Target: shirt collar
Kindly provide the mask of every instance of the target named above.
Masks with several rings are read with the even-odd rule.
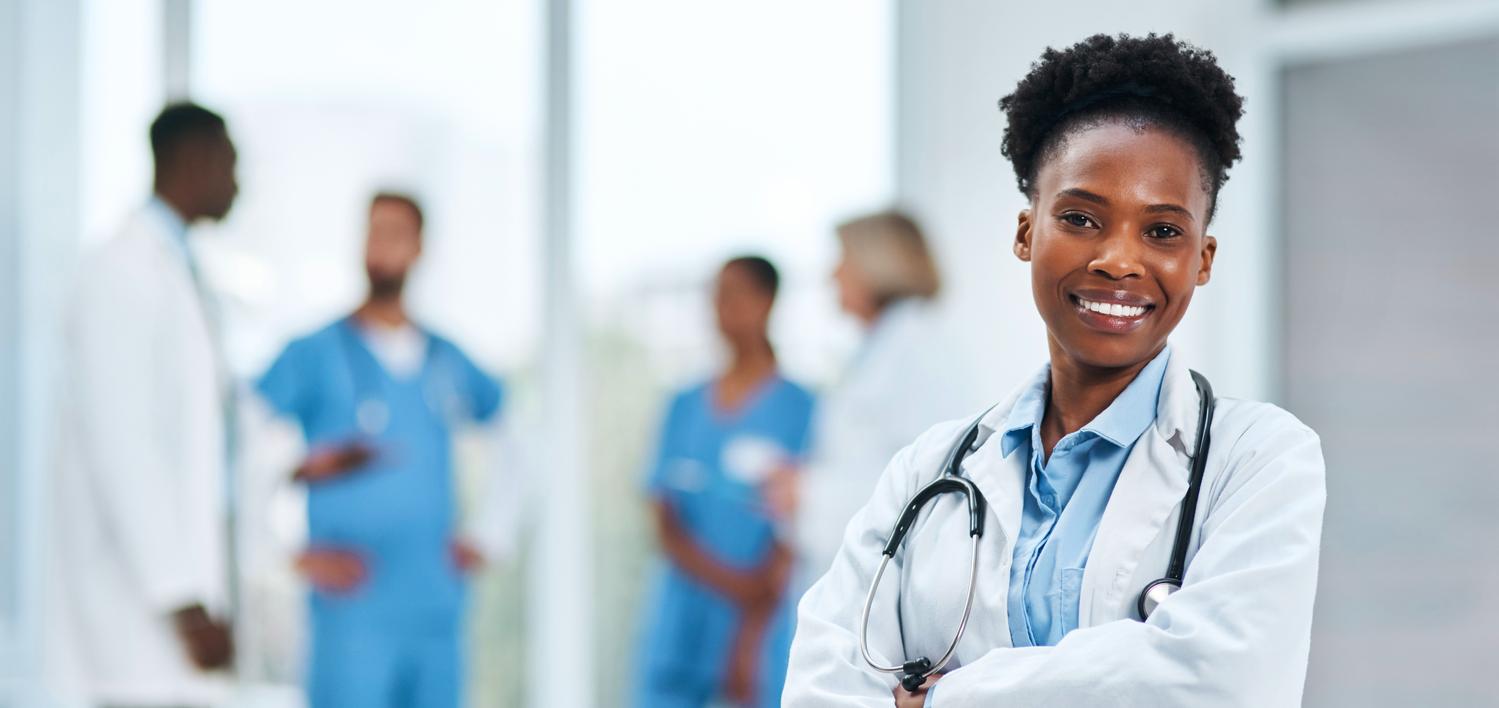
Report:
[[[1169,345],[1146,365],[1117,398],[1102,412],[1081,429],[1087,431],[1119,447],[1129,447],[1156,419],[1159,395],[1170,354]],[[1007,419],[1003,424],[1002,453],[1007,456],[1029,438],[1032,431],[1038,427],[1045,413],[1050,377],[1050,364],[1044,367],[1018,397]]]
[[[1017,447],[1028,439],[1028,431],[1034,426],[1038,426],[1044,414],[1049,385],[1050,367],[1049,362],[1037,373],[1015,401],[1006,420],[1002,424],[1002,454],[1007,457]]]
[[[170,233],[180,241],[185,241],[188,230],[188,226],[179,213],[158,195],[153,195],[147,203],[147,207],[162,224],[167,227]]]

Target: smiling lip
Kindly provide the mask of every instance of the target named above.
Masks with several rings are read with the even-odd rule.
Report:
[[[1148,298],[1124,291],[1112,290],[1080,290],[1069,293],[1068,297],[1083,323],[1090,328],[1111,333],[1124,333],[1139,328],[1157,306]]]

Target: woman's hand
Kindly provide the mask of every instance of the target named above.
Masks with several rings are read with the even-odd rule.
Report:
[[[317,590],[334,594],[347,594],[359,588],[365,580],[366,571],[363,561],[357,553],[348,550],[323,547],[310,549],[300,554],[296,561],[296,568]]]
[[[456,538],[449,543],[450,557],[455,567],[461,572],[466,574],[482,569],[486,560],[483,554],[476,545],[466,539]]]
[[[801,474],[799,469],[789,464],[783,464],[776,467],[762,484],[761,492],[764,504],[774,518],[783,521],[788,521],[793,518],[799,504]]]
[[[723,691],[725,698],[737,705],[753,705],[760,666],[760,657],[765,635],[774,616],[776,605],[770,604],[749,609],[741,613],[740,621],[729,652],[729,664],[726,670]]]
[[[897,708],[924,708],[929,689],[941,678],[942,674],[935,674],[928,677],[921,687],[914,692],[907,691],[901,686],[897,685],[893,692]]]

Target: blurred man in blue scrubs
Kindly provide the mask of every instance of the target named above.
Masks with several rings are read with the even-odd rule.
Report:
[[[635,706],[642,708],[700,708],[724,701],[743,706],[779,706],[792,632],[792,604],[784,592],[792,560],[761,500],[760,485],[773,470],[799,458],[805,450],[814,399],[806,390],[782,377],[767,332],[779,278],[774,266],[759,256],[733,259],[719,272],[714,297],[718,328],[730,351],[730,367],[715,379],[686,389],[671,401],[649,480],[658,538],[668,562],[656,582],[653,605],[648,611]]]
[[[310,452],[294,476],[306,483],[309,545],[296,564],[312,586],[309,703],[314,708],[337,706],[455,708],[462,702],[462,656],[465,573],[482,561],[481,553],[458,535],[451,438],[459,425],[496,419],[502,403],[502,389],[451,342],[410,321],[402,300],[403,287],[422,250],[423,211],[415,200],[406,195],[382,192],[371,201],[365,259],[370,294],[356,312],[290,344],[258,383],[259,391],[277,412],[299,423]]]

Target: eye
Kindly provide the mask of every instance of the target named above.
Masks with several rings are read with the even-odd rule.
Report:
[[[1093,219],[1086,215],[1078,212],[1066,212],[1059,216],[1060,220],[1069,225],[1078,228],[1088,228],[1097,226]]]
[[[1145,234],[1152,239],[1169,239],[1183,235],[1181,230],[1173,226],[1163,224],[1159,224],[1149,228]]]

